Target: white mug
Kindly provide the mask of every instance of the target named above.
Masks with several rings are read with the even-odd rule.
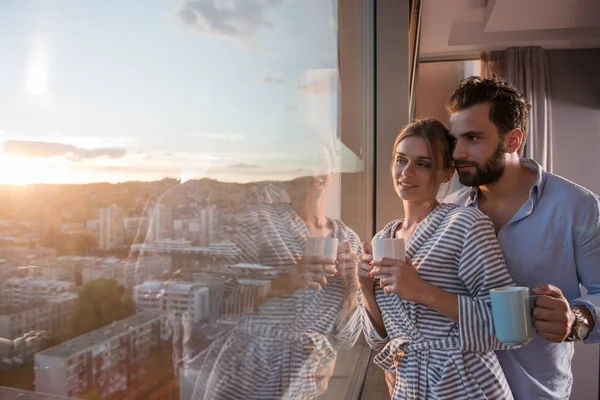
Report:
[[[375,238],[372,240],[373,256],[373,260],[378,260],[383,258],[387,258],[399,260],[405,260],[405,244],[404,239],[400,238],[388,239]]]
[[[388,258],[398,260],[405,260],[405,244],[404,239],[400,238],[388,239],[374,238],[372,241],[373,256],[373,260],[380,260],[383,258]],[[380,279],[382,276],[375,276],[376,279]]]
[[[307,238],[307,243],[305,251],[305,257],[321,256],[336,260],[337,258],[338,242],[339,242],[337,238],[323,237],[318,237],[312,236]]]

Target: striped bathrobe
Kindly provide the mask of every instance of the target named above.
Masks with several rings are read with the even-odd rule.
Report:
[[[380,287],[376,286],[376,300],[380,308],[388,337],[382,339],[375,330],[363,307],[361,314],[366,338],[371,347],[378,351],[374,361],[382,368],[394,372],[396,376],[392,399],[512,399],[512,394],[493,350],[509,348],[495,338],[489,295],[489,289],[515,285],[508,272],[491,221],[478,210],[443,203],[420,223],[407,244],[406,253],[424,280],[458,296],[459,322],[455,322],[427,306],[404,300],[394,294],[385,294]],[[376,237],[392,239],[403,220],[397,220],[389,223]]]
[[[353,346],[361,331],[360,314],[357,303],[358,286],[338,277],[331,277],[328,284],[321,290],[308,289],[288,296],[270,299],[258,306],[252,315],[248,315],[230,332],[211,344],[203,353],[192,399],[249,399],[311,399],[317,394],[318,376],[336,358],[337,348]],[[237,262],[255,263],[285,268],[297,263],[303,255],[309,233],[304,223],[289,203],[255,206],[251,211],[244,214],[240,222],[236,241],[243,255]],[[355,233],[338,220],[328,219],[328,223],[333,232],[332,236],[348,242],[356,255],[360,250],[360,241]]]

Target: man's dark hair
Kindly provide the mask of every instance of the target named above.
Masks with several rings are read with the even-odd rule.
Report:
[[[450,114],[466,109],[478,104],[489,104],[490,108],[489,117],[490,121],[495,124],[501,136],[518,127],[523,133],[523,140],[518,152],[522,157],[528,134],[528,122],[531,105],[527,99],[513,86],[504,80],[495,76],[490,79],[483,79],[477,76],[472,76],[461,81],[451,98],[446,105],[446,110]]]

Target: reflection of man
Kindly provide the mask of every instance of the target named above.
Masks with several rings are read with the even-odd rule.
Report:
[[[560,177],[545,171],[534,161],[521,158],[527,137],[528,116],[530,105],[516,89],[500,79],[484,79],[472,77],[461,83],[448,103],[451,133],[457,140],[454,152],[455,164],[461,184],[467,186],[449,197],[448,201],[479,208],[492,219],[511,274],[518,285],[532,287],[535,294],[546,295],[537,299],[534,313],[537,335],[531,343],[519,349],[497,352],[515,399],[567,399],[571,391],[572,381],[571,362],[574,350],[573,341],[584,340],[589,343],[600,343],[600,325],[597,320],[600,306],[600,201],[595,194]],[[580,284],[587,288],[589,295],[581,296]]]

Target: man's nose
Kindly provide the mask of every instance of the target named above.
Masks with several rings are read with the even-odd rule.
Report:
[[[465,146],[459,141],[457,141],[453,152],[453,158],[456,159],[463,159],[467,158],[467,154]]]

